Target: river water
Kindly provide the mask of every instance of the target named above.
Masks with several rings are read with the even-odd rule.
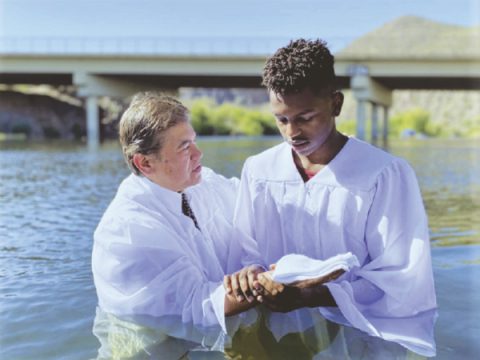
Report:
[[[88,151],[83,145],[60,143],[0,143],[0,359],[90,359],[96,356],[99,344],[91,332],[97,301],[90,268],[92,234],[103,212],[112,198],[119,183],[128,173],[117,143],[104,144],[98,151]],[[461,140],[427,140],[393,142],[387,150],[407,159],[416,171],[428,213],[431,232],[433,261],[440,315],[436,328],[437,359],[474,359],[480,352],[478,337],[480,330],[480,177],[480,146],[478,142]],[[200,138],[198,142],[204,153],[203,164],[227,176],[239,176],[244,158],[279,142],[279,138]]]

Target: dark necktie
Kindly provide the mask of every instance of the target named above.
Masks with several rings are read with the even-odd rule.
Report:
[[[182,210],[183,214],[191,218],[193,221],[197,229],[201,230],[200,229],[198,225],[197,221],[191,208],[189,204],[185,193],[181,193],[182,201]]]

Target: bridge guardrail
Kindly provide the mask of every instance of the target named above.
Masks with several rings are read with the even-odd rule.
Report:
[[[266,56],[273,53],[278,48],[286,44],[291,39],[285,38],[223,38],[219,37],[213,38],[152,38],[141,37],[121,38],[80,38],[50,37],[46,38],[38,37],[21,38],[9,37],[0,37],[0,55],[101,55],[106,56],[113,55],[150,56],[161,55],[166,56],[170,55],[205,56]],[[327,40],[333,50],[346,46],[351,39],[335,37]]]

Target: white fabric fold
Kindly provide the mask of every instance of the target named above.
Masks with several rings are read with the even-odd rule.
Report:
[[[312,279],[324,276],[338,270],[349,271],[351,268],[360,266],[357,257],[350,252],[339,254],[326,260],[317,260],[301,254],[289,254],[282,257],[277,263],[272,276],[274,281],[286,284],[304,280]]]

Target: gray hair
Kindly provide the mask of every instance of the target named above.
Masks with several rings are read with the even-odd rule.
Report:
[[[133,162],[133,156],[138,153],[145,155],[151,154],[160,151],[163,141],[163,134],[170,128],[182,122],[188,121],[188,109],[178,100],[170,96],[161,93],[151,92],[143,92],[135,95],[132,100],[129,106],[122,115],[119,126],[119,139],[121,144],[124,157],[130,169],[137,175],[142,175]]]

